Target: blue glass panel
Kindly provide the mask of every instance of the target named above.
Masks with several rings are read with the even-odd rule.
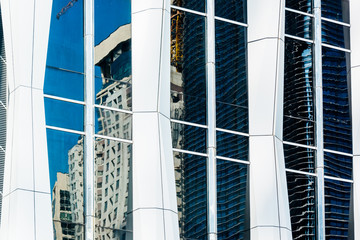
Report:
[[[131,114],[100,108],[95,108],[95,133],[101,135],[131,140],[132,138],[132,116]]]
[[[109,0],[105,2],[101,0],[95,0],[95,88],[96,103],[107,106],[111,105],[116,108],[131,110],[132,95],[131,86],[132,73],[131,58],[131,0]]]
[[[204,128],[196,127],[193,126],[176,123],[171,123],[172,133],[172,137],[173,147],[179,149],[188,150],[203,153],[207,152],[206,151],[206,131],[208,131]]]
[[[205,0],[171,0],[171,4],[176,6],[183,7],[189,9],[198,11],[203,12],[205,11]]]
[[[207,236],[206,223],[207,209],[206,162],[206,158],[198,156],[176,152],[174,153],[175,178],[177,191],[177,197],[179,220],[180,239],[197,239],[206,240]]]
[[[218,238],[219,240],[232,239],[249,239],[250,214],[248,199],[249,199],[248,170],[248,165],[227,161],[217,160],[217,218]]]
[[[204,124],[206,123],[206,89],[205,66],[205,17],[180,11],[173,9],[171,17],[171,103],[172,117],[189,122]]]
[[[344,26],[330,22],[326,21],[322,21],[322,43],[324,43],[339,47],[350,49],[350,28],[346,26]]]
[[[285,167],[290,169],[314,173],[315,169],[315,150],[307,148],[298,147],[285,144],[284,145],[284,146]]]
[[[50,183],[52,196],[52,206],[54,225],[54,238],[56,239],[63,240],[63,237],[67,237],[70,239],[75,239],[79,236],[83,236],[83,230],[81,225],[73,224],[75,223],[84,224],[83,211],[83,137],[80,135],[47,129],[47,139],[49,166]]]
[[[325,175],[342,178],[347,179],[352,179],[352,170],[353,162],[352,157],[326,152],[324,152],[324,155]]]
[[[249,142],[249,138],[246,136],[237,135],[219,131],[218,130],[216,134],[217,144],[217,155],[220,156],[227,157],[235,159],[248,161]]]
[[[313,66],[312,45],[307,43],[289,38],[285,38],[285,58],[284,81],[284,119],[283,140],[308,145],[314,145],[314,134],[315,130],[314,113],[313,74]]]
[[[96,229],[95,234],[97,239],[128,239],[131,235],[131,231],[129,223],[128,214],[132,209],[129,208],[131,199],[131,178],[130,171],[132,163],[132,146],[133,145],[116,141],[99,138],[96,138],[94,143],[95,149],[95,197]]]
[[[83,105],[76,104],[57,100],[48,98],[44,98],[46,116],[45,117],[47,125],[52,126],[71,129],[74,130],[83,131],[84,125],[84,109]]]
[[[316,240],[316,212],[315,189],[315,177],[287,172],[287,182],[289,201],[290,212],[292,232],[293,239]]]
[[[312,17],[305,15],[300,14],[289,11],[286,11],[285,20],[285,33],[291,35],[307,39],[312,39]]]
[[[216,16],[239,22],[246,23],[247,19],[247,5],[246,7],[247,1],[245,0],[215,0],[215,16]]]
[[[44,93],[47,94],[67,98],[75,100],[84,101],[84,75],[80,73],[72,72],[74,71],[63,70],[56,68],[47,66],[45,74]]]
[[[321,3],[322,17],[324,17],[343,22],[349,23],[349,0],[322,0]]]
[[[216,81],[217,121],[217,127],[242,132],[248,132],[248,106],[247,83],[246,50],[246,28],[244,27],[220,21],[216,21],[215,27],[216,41]]]
[[[350,69],[350,56],[345,52],[324,47],[322,48],[323,58],[322,56],[323,67],[323,107],[324,129],[324,147],[327,149],[350,153],[352,152],[352,131],[350,109],[350,80],[347,74]]]
[[[289,8],[296,10],[301,11],[308,13],[312,13],[312,0],[300,0],[302,1],[296,0],[286,0],[286,7]]]
[[[348,236],[353,236],[353,226],[351,226],[353,221],[351,216],[352,208],[352,184],[350,183],[337,181],[333,180],[325,179],[325,226],[326,240],[352,239]]]
[[[52,8],[50,31],[47,60],[47,65],[54,67],[71,70],[78,72],[83,72],[84,58],[83,21],[83,0],[73,1],[73,5],[69,5],[69,0],[60,0],[58,1],[53,1]]]

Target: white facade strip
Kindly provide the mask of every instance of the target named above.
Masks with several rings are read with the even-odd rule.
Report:
[[[120,142],[131,144],[134,142],[131,140],[119,138],[112,137],[103,135],[95,134],[94,133],[94,137],[97,138],[107,139],[110,140]]]
[[[289,145],[299,147],[306,148],[310,149],[317,150],[317,147],[308,145],[301,144],[285,141],[283,141],[283,143]]]
[[[353,157],[353,154],[351,154],[343,152],[336,151],[327,149],[324,149],[324,152],[327,152],[336,154],[346,156]]]
[[[250,162],[249,161],[236,159],[225,157],[221,156],[217,156],[216,158],[222,160],[230,161],[233,162],[240,163],[248,165],[250,165]]]
[[[8,109],[7,108],[1,100],[0,102],[0,104],[3,108],[4,106],[4,109]]]
[[[195,14],[203,16],[207,16],[207,14],[205,13],[200,12],[193,10],[185,8],[179,7],[180,6],[171,5],[171,8],[174,9],[180,10],[186,12]]]
[[[316,173],[312,173],[296,170],[286,168],[286,172],[290,172],[298,174],[307,175],[317,177],[317,174]]]
[[[239,22],[232,20],[216,16],[215,15],[215,20],[218,20],[226,22],[237,25],[245,27],[248,27],[248,24]]]
[[[187,150],[180,149],[174,148],[173,149],[174,152],[178,152],[188,154],[200,156],[204,157],[208,157],[208,154],[191,151]]]
[[[348,27],[350,27],[352,26],[348,23],[342,22],[335,20],[323,17],[321,17],[321,21],[322,20],[334,23],[340,25]]]
[[[291,8],[285,7],[285,10],[288,11],[303,15],[307,16],[314,17],[314,14],[307,13],[302,11],[296,10]]]
[[[56,67],[54,66],[46,65],[47,68],[49,68],[57,70],[66,72],[73,73],[81,75],[84,75],[84,73],[77,71],[67,69],[63,68]]]
[[[94,0],[84,0],[84,52],[85,92],[85,104],[84,128],[85,132],[84,147],[84,216],[85,224],[84,231],[86,240],[93,240],[95,236],[95,178],[94,174],[95,172],[94,149],[94,128],[95,124],[94,113],[95,115],[93,104],[94,106],[94,77],[95,73],[94,58]]]
[[[47,125],[46,124],[46,128],[49,129],[61,131],[71,133],[82,135],[85,135],[85,132],[74,130],[64,128],[58,127]]]
[[[200,124],[193,123],[179,120],[174,119],[170,119],[171,122],[185,125],[197,127],[207,129],[208,127],[208,126]]]
[[[244,133],[231,130],[220,128],[216,128],[217,131],[229,133],[231,134],[244,136],[248,137],[251,136],[247,133]]]
[[[285,34],[285,38],[286,37],[302,41],[309,43],[312,43],[313,45],[314,41],[312,40],[311,40],[295,36],[287,34]]]
[[[342,51],[346,52],[351,53],[351,50],[339,47],[333,46],[328,44],[322,43],[321,45],[325,47],[327,47],[333,49]]]
[[[342,182],[352,183],[355,181],[351,180],[342,178],[340,178],[329,176],[324,176],[324,179],[328,179]]]
[[[133,114],[133,112],[132,111],[116,108],[110,107],[96,104],[93,106],[95,107],[108,110],[113,111],[124,113],[129,114]]]
[[[75,100],[70,99],[56,96],[46,94],[42,95],[45,97],[43,98],[48,98],[57,100],[65,102],[73,103],[83,105],[85,105],[85,102],[81,101]]]

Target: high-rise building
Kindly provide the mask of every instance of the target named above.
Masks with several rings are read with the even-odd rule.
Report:
[[[360,240],[360,46],[359,0],[233,0],[57,0],[0,0],[0,239],[108,240],[164,239],[169,240],[299,240]]]

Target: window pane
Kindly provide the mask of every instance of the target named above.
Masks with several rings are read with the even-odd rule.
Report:
[[[227,161],[217,160],[217,216],[218,220],[217,224],[218,230],[218,240],[233,239],[249,239],[249,230],[250,218],[249,214],[250,210],[246,208],[250,207],[247,201],[249,199],[248,170],[248,165]]]
[[[346,26],[344,26],[330,22],[326,21],[322,21],[322,43],[324,43],[343,48],[350,49],[350,28]]]
[[[287,172],[287,181],[289,201],[291,223],[293,239],[297,239],[316,240],[316,212],[315,189],[315,177]]]
[[[215,29],[216,37],[216,85],[217,117],[217,127],[242,132],[248,132],[248,106],[247,83],[246,50],[246,28],[241,26],[236,25],[220,21],[216,21]]]
[[[322,59],[323,65],[323,107],[324,129],[324,147],[327,149],[350,153],[352,152],[352,131],[350,109],[350,79],[347,74],[350,69],[350,55],[342,51],[323,47],[322,50],[323,55]]]
[[[65,70],[63,70],[51,67],[47,67],[45,73],[44,94],[47,94],[67,98],[80,101],[84,101],[84,76],[83,74]]]
[[[83,19],[83,0],[75,1],[71,7],[64,11],[62,10],[68,3],[68,1],[53,1],[52,8],[51,20],[49,38],[47,58],[47,65],[50,66],[74,71],[83,73],[84,65],[84,51],[83,28],[84,24]]]
[[[196,239],[207,240],[207,232],[206,228],[207,224],[206,220],[207,212],[207,202],[206,169],[206,158],[194,155],[180,153],[178,152],[174,152],[174,157],[175,175],[177,196],[179,223],[180,239]]]
[[[247,19],[247,5],[246,7],[247,1],[245,0],[231,0],[233,1],[225,0],[215,0],[215,14],[216,16],[244,23],[246,23]]]
[[[131,114],[100,108],[95,108],[95,133],[101,135],[131,140],[132,138],[132,116]]]
[[[284,145],[284,146],[285,167],[289,169],[303,171],[313,173],[315,172],[315,150],[307,148],[298,147],[285,144]]]
[[[303,1],[295,0],[286,0],[286,7],[296,10],[302,11],[308,13],[312,13],[312,0],[301,0]]]
[[[198,11],[203,12],[205,11],[205,0],[185,0],[187,1],[179,0],[171,0],[171,4],[176,6],[183,7],[189,9]]]
[[[352,157],[326,152],[324,152],[324,155],[325,175],[341,178],[348,179],[352,180],[352,171],[353,161]]]
[[[82,105],[57,100],[48,98],[44,98],[45,107],[45,111],[46,125],[64,128],[81,131],[83,131],[84,123],[84,106]]]
[[[202,153],[206,153],[206,133],[207,129],[193,126],[176,123],[171,123],[172,133],[173,148],[174,148],[193,151]]]
[[[291,35],[307,39],[312,39],[312,17],[296,13],[290,11],[286,11],[286,17],[285,22],[286,20],[285,29],[285,33]]]
[[[116,141],[99,138],[95,138],[95,207],[96,217],[95,224],[97,227],[95,233],[97,239],[122,239],[131,233],[131,227],[130,219],[127,217],[129,213],[131,204],[131,188],[130,173],[132,158],[131,144],[123,143]]]
[[[322,17],[324,17],[343,22],[349,23],[349,0],[322,0],[321,3]]]
[[[312,45],[301,41],[285,38],[285,59],[284,82],[284,127],[283,132],[285,141],[293,142],[308,145],[314,145],[314,134],[315,130],[314,113],[313,74],[313,63]]]
[[[350,183],[337,181],[333,180],[325,179],[325,232],[327,240],[344,239],[348,239],[348,236],[353,236],[350,216],[350,212],[352,211],[351,201],[352,191],[352,184]]]
[[[171,17],[171,112],[171,117],[189,122],[204,124],[206,123],[206,90],[205,67],[205,18],[197,15],[180,11],[173,9]]]
[[[63,238],[74,239],[83,239],[83,235],[84,233],[82,224],[84,223],[83,212],[83,206],[84,202],[83,195],[83,137],[80,135],[47,129],[47,139],[50,181],[52,204],[52,212],[54,228],[54,239],[59,240],[63,240]]]
[[[217,146],[217,154],[218,156],[227,157],[240,160],[248,161],[249,142],[249,138],[246,136],[237,135],[219,131],[216,132]]]

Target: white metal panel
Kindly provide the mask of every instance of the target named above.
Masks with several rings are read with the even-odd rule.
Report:
[[[283,238],[280,238],[280,229],[278,228],[264,226],[260,226],[250,230],[250,232],[251,240],[279,240]]]
[[[133,85],[132,89],[133,109],[134,112],[141,111],[157,111],[158,96],[159,90],[160,53],[161,45],[162,17],[163,10],[159,9],[150,9],[150,10],[139,12],[132,15],[132,65]]]
[[[276,87],[277,65],[277,51],[278,39],[267,39],[248,44],[248,67],[249,111],[249,131],[250,135],[271,135],[273,134],[275,103],[275,97],[277,86]]]
[[[352,123],[353,145],[353,154],[355,155],[359,155],[360,157],[360,112],[359,108],[360,104],[360,93],[359,95],[360,89],[360,66],[351,69],[351,95],[352,117]],[[351,56],[356,55],[354,52]],[[360,52],[357,54],[360,55]]]
[[[281,39],[276,43],[278,44],[277,51],[277,66],[276,75],[275,92],[276,90],[275,97],[275,106],[274,112],[275,110],[274,121],[274,135],[278,137],[281,141],[283,138],[283,105],[284,97],[284,62],[285,58],[284,49],[284,43]]]
[[[352,0],[348,2],[350,2],[350,19],[351,29],[350,27],[351,32],[350,37],[350,44],[352,53],[351,56],[351,65],[354,66],[360,66],[360,46],[359,42],[360,36],[360,26],[359,17],[360,1]]]
[[[35,201],[34,206],[36,214],[35,217],[36,226],[35,227],[36,235],[36,239],[53,239],[54,237],[52,231],[43,231],[46,230],[53,229],[53,222],[51,221],[52,217],[52,211],[51,196],[50,194],[42,193],[34,193],[35,195]]]
[[[137,13],[141,11],[145,11],[151,9],[165,9],[165,4],[170,1],[166,0],[134,0],[136,1],[132,1],[132,13]]]
[[[284,10],[283,5],[285,1],[273,0],[266,0],[268,1],[260,0],[252,0],[247,2],[248,10],[248,40],[249,42],[265,38],[275,38],[280,37],[279,33],[281,29],[278,27],[283,26],[280,18],[281,14],[280,13]]]
[[[164,218],[162,210],[152,209],[140,209],[133,212],[133,217],[135,222],[134,227],[133,236],[133,240],[142,240],[144,239],[149,240],[165,240]]]

